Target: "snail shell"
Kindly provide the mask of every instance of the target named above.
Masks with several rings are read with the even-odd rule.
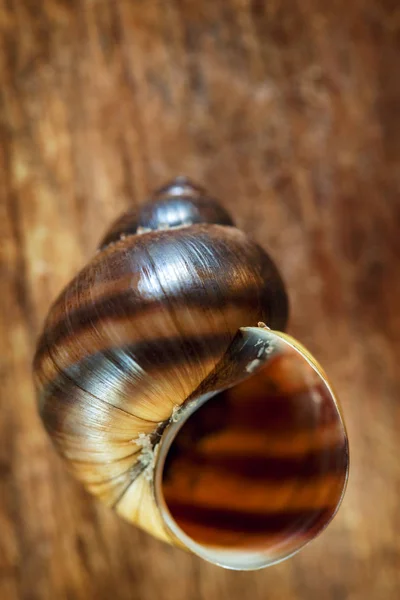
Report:
[[[35,355],[34,374],[41,416],[48,433],[78,479],[92,492],[125,518],[163,540],[185,548],[214,563],[233,569],[257,569],[288,557],[317,535],[333,517],[344,493],[348,469],[347,438],[337,401],[321,367],[299,343],[284,333],[288,311],[287,296],[276,267],[266,253],[235,226],[225,210],[185,178],[177,178],[136,211],[128,212],[110,228],[94,258],[63,291],[49,312]]]

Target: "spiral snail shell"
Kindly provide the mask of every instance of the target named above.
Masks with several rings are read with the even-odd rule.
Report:
[[[258,569],[290,556],[317,535],[334,516],[345,490],[348,468],[348,447],[345,429],[335,396],[320,365],[297,341],[282,332],[287,322],[288,304],[282,280],[268,255],[235,226],[226,211],[186,178],[179,178],[155,194],[149,203],[124,215],[110,228],[93,259],[62,292],[49,312],[34,360],[34,374],[41,417],[53,442],[83,485],[126,519],[163,540],[189,550],[211,562],[233,569]]]

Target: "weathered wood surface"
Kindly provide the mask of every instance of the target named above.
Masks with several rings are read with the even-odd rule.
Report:
[[[400,347],[400,204],[399,199],[400,141],[399,11],[395,1],[355,0],[272,2],[241,0],[0,0],[0,36],[1,358],[0,465],[0,599],[199,599],[339,600],[394,599],[400,597],[400,446],[399,371]],[[184,173],[207,186],[231,210],[237,221],[271,252],[282,270],[290,292],[292,308],[291,332],[308,346],[326,367],[342,400],[350,435],[352,467],[347,496],[335,521],[322,536],[294,559],[256,574],[227,572],[165,545],[132,528],[86,494],[69,475],[47,439],[36,414],[30,370],[35,340],[51,300],[94,250],[108,223],[126,207],[144,199],[150,190],[178,173]]]

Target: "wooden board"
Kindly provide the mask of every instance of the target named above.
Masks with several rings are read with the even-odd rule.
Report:
[[[256,600],[387,600],[400,598],[400,408],[399,362],[400,356],[400,205],[399,198],[400,142],[399,10],[395,2],[372,0],[297,0],[293,2],[243,0],[0,0],[0,162],[1,234],[0,587],[0,599],[199,600],[250,598]],[[151,190],[181,172],[206,185],[235,216],[237,223],[273,254],[287,282],[292,305],[291,332],[313,351],[331,376],[343,404],[349,432],[352,464],[348,491],[342,508],[330,528],[298,556],[273,568],[254,573],[227,572],[148,537],[121,520],[86,494],[68,473],[50,445],[36,413],[30,370],[35,340],[52,299],[94,251],[109,222],[126,207],[144,200]]]

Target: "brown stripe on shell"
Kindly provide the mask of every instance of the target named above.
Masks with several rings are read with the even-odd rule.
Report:
[[[94,326],[101,320],[108,320],[128,322],[132,318],[139,314],[146,318],[159,309],[153,300],[136,298],[131,290],[126,291],[127,281],[125,277],[121,282],[116,282],[116,286],[121,288],[121,292],[106,296],[96,301],[85,304],[79,303],[79,308],[70,311],[68,315],[68,323],[61,319],[53,325],[48,325],[47,336],[53,344],[58,344],[74,335],[78,335],[83,331]],[[230,305],[243,312],[243,308],[249,306],[249,298],[253,298],[259,291],[258,285],[254,284],[236,292],[229,300]],[[192,297],[187,298],[175,304],[174,310],[192,309],[194,313],[204,313],[204,304],[199,294],[193,293]],[[210,301],[206,307],[211,310],[227,305],[216,298],[214,302]],[[132,279],[129,284],[132,286]]]
[[[247,309],[250,313],[254,311],[256,319],[265,319],[272,327],[283,329],[287,314],[287,300],[283,290],[282,283],[274,265],[262,249],[234,228],[198,225],[182,230],[149,233],[145,244],[140,236],[127,239],[98,254],[59,297],[53,306],[46,322],[48,334],[54,329],[54,340],[63,335],[63,322],[70,325],[66,328],[74,331],[95,318],[120,315],[130,316],[152,305],[171,307],[179,311],[184,305],[209,311],[216,310],[224,311],[225,306],[236,305],[241,308],[248,301]],[[214,275],[218,270],[219,274],[218,281]]]
[[[278,511],[260,515],[255,513],[228,509],[226,506],[219,510],[214,508],[195,506],[176,502],[173,507],[176,518],[185,523],[186,527],[190,527],[190,522],[199,523],[197,522],[205,523],[206,529],[224,530],[235,533],[241,533],[244,531],[249,534],[253,533],[259,536],[266,534],[289,534],[299,522],[306,522],[309,527],[314,527],[317,520],[329,518],[332,514],[332,507],[321,507],[317,510],[313,509],[308,510],[306,509],[289,512],[284,512]]]
[[[140,346],[152,345],[157,350],[171,339],[188,338],[197,338],[200,344],[202,340],[218,338],[222,341],[220,357],[226,349],[244,318],[243,309],[236,306],[227,306],[223,313],[219,312],[207,315],[206,311],[200,308],[192,309],[185,307],[173,311],[174,319],[166,317],[163,310],[155,305],[147,310],[131,316],[117,315],[108,318],[101,316],[86,323],[84,327],[66,322],[63,326],[64,332],[62,337],[55,340],[51,330],[46,332],[39,342],[35,360],[35,370],[41,370],[43,361],[50,352],[58,366],[63,369],[84,359],[89,355],[119,347]]]
[[[342,472],[343,465],[344,441],[339,445],[329,447],[329,451],[324,454],[324,450],[309,451],[306,455],[292,456],[270,456],[266,455],[261,457],[253,454],[244,449],[240,457],[237,452],[232,455],[214,452],[212,456],[206,455],[195,447],[191,451],[186,445],[184,459],[177,459],[174,468],[191,472],[197,471],[201,472],[201,480],[205,477],[209,468],[218,476],[230,471],[234,472],[236,476],[242,480],[243,486],[247,486],[247,480],[279,483],[291,479],[296,479],[300,476],[302,480],[312,480],[318,477]]]
[[[333,421],[329,424],[319,426],[315,436],[311,439],[308,429],[292,431],[290,436],[282,436],[281,430],[269,429],[267,441],[265,436],[256,436],[252,430],[236,430],[225,431],[223,435],[210,436],[206,441],[203,440],[201,449],[202,453],[211,455],[218,452],[227,453],[231,456],[242,453],[244,448],[255,456],[295,456],[310,451],[316,451],[323,447],[327,447],[332,448],[342,442],[343,438],[343,432],[338,430],[336,421]]]
[[[336,474],[328,474],[318,481],[309,478],[297,485],[294,492],[294,478],[280,481],[278,487],[275,480],[262,482],[258,479],[253,481],[248,478],[244,487],[242,482],[236,477],[234,471],[224,474],[223,480],[220,474],[209,470],[204,473],[201,483],[194,485],[183,469],[178,472],[181,482],[179,489],[176,484],[168,490],[168,502],[172,507],[175,502],[216,508],[221,509],[225,504],[225,498],[229,497],[229,506],[235,510],[244,510],[251,511],[255,514],[262,514],[268,511],[278,511],[288,506],[290,499],[290,510],[309,509],[318,509],[323,505],[335,507],[334,493],[341,485],[341,478]],[[211,488],[214,492],[212,495],[208,493]]]
[[[168,418],[175,407],[180,405],[214,366],[227,346],[225,335],[200,335],[193,337],[152,340],[118,348],[111,348],[86,357],[65,368],[59,368],[56,358],[49,353],[41,371],[47,379],[41,381],[42,395],[41,405],[48,398],[57,396],[60,392],[53,380],[57,381],[61,374],[63,381],[68,381],[106,403],[110,403],[132,415],[155,422]]]
[[[291,514],[284,513],[277,511],[268,515],[259,516],[251,513],[243,515],[243,519],[235,511],[231,512],[206,510],[197,510],[196,515],[206,526],[199,527],[197,523],[190,519],[183,505],[180,509],[180,520],[188,536],[204,546],[212,549],[225,550],[232,552],[260,553],[264,558],[266,565],[291,555],[321,532],[321,523],[328,523],[334,515],[335,510],[331,507],[322,508],[317,511],[302,510]],[[293,534],[298,522],[307,523],[306,531]],[[257,526],[257,522],[261,522],[261,527]],[[222,527],[217,529],[220,522]]]

